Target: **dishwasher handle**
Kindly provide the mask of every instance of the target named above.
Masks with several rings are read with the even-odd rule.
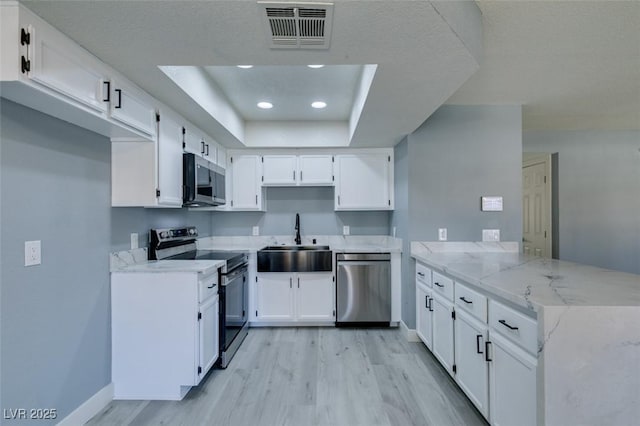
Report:
[[[348,261],[391,261],[391,254],[389,253],[337,253],[337,261],[341,262]]]

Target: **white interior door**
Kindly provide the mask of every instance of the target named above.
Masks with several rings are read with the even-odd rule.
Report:
[[[523,163],[523,253],[543,257],[551,257],[551,232],[550,177],[550,159],[544,158],[540,160]]]

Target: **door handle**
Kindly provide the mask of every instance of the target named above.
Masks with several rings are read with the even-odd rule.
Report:
[[[444,285],[439,284],[441,283],[435,282],[434,283],[435,285],[441,288],[444,288]]]
[[[205,155],[209,156],[209,144],[204,145],[206,146],[206,153]]]
[[[481,345],[482,345],[481,341],[483,337],[481,334],[478,334],[476,337],[476,341],[477,353],[479,354],[483,354],[482,350],[481,349]]]
[[[499,320],[498,322],[503,325],[509,329],[514,331],[520,329],[516,326],[512,326],[509,324],[504,320]]]
[[[297,287],[300,288],[300,279],[298,276],[297,281]]]
[[[292,277],[290,277],[290,288],[292,288]]]
[[[429,311],[433,312],[433,300],[434,300],[433,298],[429,298]]]
[[[201,141],[201,154],[204,155],[205,153],[205,142],[203,141]]]
[[[117,99],[117,103],[114,108],[119,109],[122,107],[122,90],[120,89],[115,89],[115,93],[116,91],[118,96]]]
[[[429,308],[428,299],[429,299],[428,296],[425,295],[425,308],[427,309]]]
[[[489,348],[492,343],[493,342],[488,341],[486,342],[485,343],[485,361],[490,362],[494,360],[491,358],[489,358]]]
[[[462,297],[460,297],[458,298],[467,304],[471,304],[474,302],[472,301],[467,300],[464,296]]]
[[[110,102],[111,97],[110,94],[111,88],[110,81],[105,81],[104,80],[103,85],[106,85],[106,91],[105,89],[106,95],[106,100],[103,96],[103,102]]]

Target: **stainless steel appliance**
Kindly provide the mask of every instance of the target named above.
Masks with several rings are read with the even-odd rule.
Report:
[[[151,229],[150,237],[149,259],[154,260],[166,259],[179,260],[226,260],[225,264],[219,271],[219,344],[220,350],[218,366],[226,368],[235,353],[248,333],[248,253],[235,251],[197,250],[195,240],[198,234],[195,227],[186,227],[170,229]]]
[[[225,173],[224,169],[192,153],[183,153],[183,204],[187,206],[215,206],[225,204]]]
[[[336,266],[337,270],[336,305],[337,309],[336,326],[389,326],[391,319],[391,280],[390,253],[337,253]]]

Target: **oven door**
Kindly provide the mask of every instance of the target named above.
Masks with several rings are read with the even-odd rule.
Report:
[[[220,347],[221,351],[226,351],[234,344],[234,340],[245,326],[248,318],[248,265],[243,265],[228,273],[222,275],[220,290]]]

